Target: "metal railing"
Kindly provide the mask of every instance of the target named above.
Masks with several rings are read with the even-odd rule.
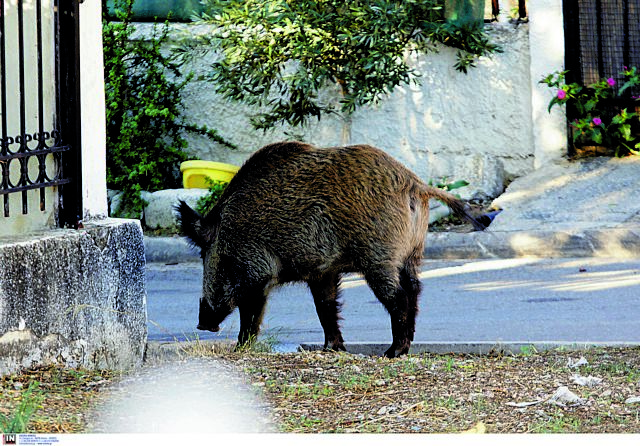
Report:
[[[65,122],[71,122],[75,119],[68,116],[70,112],[77,117],[77,77],[69,74],[77,72],[77,68],[67,66],[77,61],[72,57],[78,53],[68,43],[77,41],[77,36],[65,37],[62,33],[77,32],[77,25],[68,31],[68,20],[77,20],[77,5],[66,11],[57,4],[47,2],[46,7],[50,8],[44,20],[42,0],[29,3],[29,15],[25,14],[25,3],[21,0],[7,8],[5,1],[0,1],[0,192],[3,210],[0,217],[11,217],[11,200],[21,200],[22,215],[36,209],[29,201],[29,190],[39,190],[39,210],[43,211],[55,203],[47,203],[45,189],[58,187],[58,201],[62,199],[63,185],[70,183],[75,174],[68,166],[77,167],[75,152],[79,151],[77,122],[71,129],[64,128]],[[56,218],[61,226],[73,226],[78,215],[74,209],[72,217]],[[76,197],[65,195],[67,210]],[[55,92],[53,98],[46,96],[45,90]],[[61,4],[73,3],[61,0]],[[42,50],[45,44],[49,52]]]

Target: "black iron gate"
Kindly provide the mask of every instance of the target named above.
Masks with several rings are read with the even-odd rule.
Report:
[[[0,176],[0,219],[11,217],[11,200],[20,200],[21,214],[27,214],[36,209],[42,211],[56,204],[47,202],[47,190],[57,189],[58,193],[53,195],[57,201],[57,225],[64,227],[76,227],[81,217],[81,191],[79,83],[79,24],[78,1],[58,0],[53,2],[38,0],[28,3],[18,0],[15,5],[0,1],[0,111],[1,117]],[[39,191],[39,206],[29,202],[33,190]]]
[[[578,82],[586,85],[594,83],[603,78],[615,78],[619,86],[621,78],[620,73],[624,67],[636,66],[640,69],[640,0],[563,0],[563,12],[565,24],[565,62],[568,82]]]

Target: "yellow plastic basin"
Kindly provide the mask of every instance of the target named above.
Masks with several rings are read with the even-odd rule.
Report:
[[[234,165],[224,163],[200,160],[192,160],[181,163],[180,170],[183,175],[183,186],[185,189],[190,188],[199,188],[208,189],[206,178],[214,181],[229,182],[240,168]]]

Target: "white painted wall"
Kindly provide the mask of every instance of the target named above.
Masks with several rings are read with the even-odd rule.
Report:
[[[481,58],[476,67],[465,76],[454,69],[456,50],[442,46],[438,53],[414,57],[412,63],[422,74],[421,85],[397,87],[394,93],[377,105],[360,109],[353,115],[349,142],[372,144],[392,154],[426,181],[444,177],[468,180],[471,184],[463,197],[493,198],[501,193],[504,184],[566,154],[565,122],[561,111],[548,115],[547,106],[551,93],[537,83],[543,76],[563,67],[563,29],[561,0],[542,0],[528,3],[530,23],[512,24],[503,13],[499,22],[485,25],[494,41],[500,44],[504,51],[489,58]],[[281,127],[265,134],[252,129],[248,117],[251,110],[236,103],[230,103],[215,94],[207,81],[195,81],[185,89],[186,115],[194,122],[215,128],[226,138],[242,148],[238,152],[222,148],[202,137],[190,137],[190,150],[197,158],[240,164],[255,150],[268,143],[294,137],[322,146],[343,144],[343,122],[333,116],[302,129]],[[210,56],[195,61],[184,70],[204,75],[214,56]],[[206,28],[184,24],[175,26],[183,37],[185,32],[206,32]],[[142,36],[149,34],[149,25],[139,24]]]

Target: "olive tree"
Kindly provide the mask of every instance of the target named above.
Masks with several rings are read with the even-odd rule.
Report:
[[[459,49],[455,68],[464,73],[475,64],[478,57],[501,51],[484,32],[482,23],[450,23],[445,20],[442,0],[207,0],[200,21],[215,25],[207,39],[220,53],[220,59],[211,66],[211,78],[218,92],[228,98],[256,106],[260,111],[253,118],[252,123],[256,128],[265,130],[283,122],[296,127],[329,113],[338,113],[347,118],[360,106],[375,103],[388,94],[397,86],[418,81],[419,73],[407,63],[407,55],[413,52],[428,53],[437,50],[436,42]],[[322,91],[332,85],[340,92],[338,101],[323,100]]]

